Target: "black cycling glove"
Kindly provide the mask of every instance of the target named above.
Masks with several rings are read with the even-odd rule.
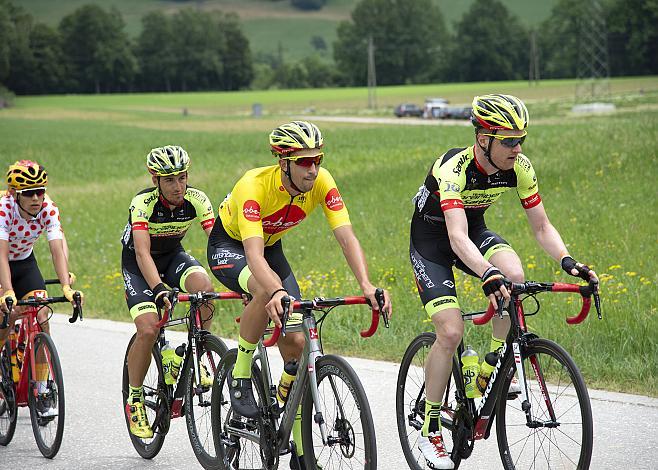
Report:
[[[164,306],[164,300],[170,291],[165,287],[163,283],[160,283],[153,288],[154,302],[158,310],[161,310]]]
[[[570,256],[564,256],[561,261],[561,266],[563,270],[572,276],[578,277],[586,281],[590,280],[589,272],[592,270],[588,266],[581,263],[577,262]],[[579,273],[575,275],[571,272],[575,268]]]
[[[482,276],[482,288],[486,296],[499,292],[500,288],[505,285],[505,276],[496,267],[492,266],[486,270]]]

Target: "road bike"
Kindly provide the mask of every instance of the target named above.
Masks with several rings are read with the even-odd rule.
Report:
[[[578,315],[566,318],[569,324],[580,324],[589,314],[592,297],[600,320],[601,313],[597,282],[591,282],[587,285],[530,282],[509,284],[511,312],[511,327],[494,369],[481,398],[467,398],[462,371],[461,355],[464,350],[463,339],[453,357],[452,372],[442,401],[441,420],[445,444],[456,468],[471,455],[476,440],[488,439],[495,417],[497,442],[504,469],[539,468],[558,469],[588,469],[592,451],[592,415],[589,397],[583,377],[570,355],[558,344],[528,331],[526,317],[536,314],[541,309],[536,294],[544,292],[563,292],[580,293],[583,304]],[[429,468],[417,445],[425,415],[425,359],[436,338],[434,333],[426,332],[415,338],[407,348],[400,367],[396,392],[397,427],[405,457],[410,468],[415,470]],[[463,320],[472,320],[475,325],[485,324],[496,313],[490,304],[487,312],[462,313]],[[529,314],[524,313],[522,302],[531,297],[536,303],[536,310]],[[509,386],[516,374],[520,387],[520,393],[509,393]],[[502,301],[497,315],[503,316]]]
[[[228,348],[221,339],[202,328],[203,321],[201,307],[206,306],[214,313],[214,308],[211,302],[215,300],[242,299],[240,294],[232,292],[200,292],[195,294],[181,293],[175,288],[169,297],[172,306],[161,314],[159,323],[160,333],[152,349],[152,359],[143,383],[145,410],[154,433],[153,437],[144,439],[130,434],[130,424],[126,416],[126,423],[133,446],[142,458],[153,459],[160,451],[170,427],[171,419],[185,416],[188,435],[194,452],[198,460],[204,468],[210,468],[215,465],[216,456],[212,436],[212,427],[210,422],[211,386],[202,384],[201,373],[213,377],[221,358],[226,352]],[[186,325],[188,333],[180,368],[174,384],[166,384],[161,351],[167,342],[165,332],[167,328],[181,324]],[[128,398],[129,390],[128,367],[127,362],[129,353],[136,336],[136,333],[129,342],[124,359],[122,391],[124,405]],[[170,316],[178,302],[189,302],[189,308],[182,317],[176,319]]]
[[[366,297],[318,298],[291,302],[288,296],[281,299],[284,311],[281,328],[267,329],[266,334],[272,331],[272,337],[259,342],[252,366],[252,383],[260,415],[254,420],[235,414],[231,408],[228,381],[237,357],[237,350],[232,349],[222,359],[213,385],[212,404],[213,435],[220,469],[263,469],[272,470],[278,468],[280,455],[291,453],[291,459],[298,459],[299,453],[290,438],[297,411],[301,403],[303,458],[306,469],[351,468],[377,469],[377,457],[374,425],[366,394],[358,376],[346,360],[339,356],[323,354],[321,332],[323,322],[332,309],[341,305],[368,304]],[[277,387],[273,382],[266,348],[274,345],[282,333],[302,331],[306,341],[294,381],[284,405],[280,406],[276,398]],[[378,289],[376,295],[380,310],[373,309],[370,327],[360,333],[362,337],[372,336],[378,328],[380,312],[388,328],[388,316],[382,309],[384,301],[383,290]],[[301,313],[301,323],[288,324],[288,312],[291,305],[294,312]],[[315,311],[323,312],[316,321]]]
[[[23,307],[18,312],[18,322],[11,326],[13,332],[4,344],[0,353],[0,445],[7,446],[13,438],[17,422],[18,407],[28,406],[34,435],[38,448],[44,457],[53,459],[59,451],[63,437],[65,417],[65,401],[63,377],[59,356],[52,338],[42,330],[42,326],[37,317],[38,312],[44,307],[50,311],[48,319],[52,316],[51,304],[69,302],[65,297],[47,297],[46,291],[36,291],[35,296],[19,301],[15,304],[10,300],[6,301],[8,313],[4,315],[0,327],[4,329],[9,326],[9,317],[15,307]],[[72,323],[82,318],[81,296],[77,291],[74,295],[73,315],[68,321]],[[58,284],[59,280],[45,280],[45,284]]]

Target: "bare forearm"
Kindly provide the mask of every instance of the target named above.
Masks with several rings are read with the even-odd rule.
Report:
[[[271,268],[263,256],[253,255],[247,254],[247,262],[252,275],[258,284],[264,288],[265,292],[270,295],[278,289],[282,288],[281,281],[276,273]]]
[[[160,278],[158,273],[157,268],[150,254],[144,254],[137,252],[136,254],[136,258],[138,266],[142,275],[146,281],[150,288],[153,288],[162,282]]]
[[[364,253],[356,237],[352,237],[340,244],[347,262],[362,290],[364,290],[370,286],[368,268]]]
[[[568,255],[568,251],[560,235],[551,223],[544,224],[544,225],[535,232],[535,237],[542,248],[554,259],[559,262],[563,256]]]
[[[67,256],[64,250],[63,245],[60,241],[56,247],[51,248],[51,254],[54,268],[61,285],[69,285],[70,281],[68,271],[68,267]]]
[[[467,237],[458,236],[450,239],[451,248],[460,260],[470,268],[474,272],[478,275],[481,276],[491,265],[482,255],[473,242]]]

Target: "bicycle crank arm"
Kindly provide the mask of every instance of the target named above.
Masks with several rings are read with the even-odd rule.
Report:
[[[260,435],[256,433],[247,430],[234,427],[230,426],[226,426],[226,431],[229,435],[234,436],[252,441],[256,444],[260,445]]]

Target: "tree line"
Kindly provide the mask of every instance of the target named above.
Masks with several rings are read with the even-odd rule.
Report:
[[[442,13],[433,0],[361,0],[353,9],[351,20],[338,24],[332,62],[314,55],[295,62],[285,61],[282,55],[253,54],[237,15],[183,9],[170,16],[156,11],[142,17],[142,32],[134,41],[126,34],[121,14],[115,9],[106,10],[96,5],[85,5],[63,18],[56,29],[37,22],[27,13],[7,0],[0,0],[0,83],[18,94],[223,90],[344,86],[362,86],[366,84],[368,43],[373,43],[377,82],[382,85],[528,79],[531,35],[536,41],[538,68],[541,78],[568,78],[577,76],[584,18],[591,13],[581,0],[559,0],[548,18],[533,30],[529,29],[498,0],[476,0],[451,31],[446,25]],[[658,2],[642,0],[608,0],[604,5],[610,74],[614,76],[658,74]],[[326,47],[323,38],[315,37],[313,47]]]

